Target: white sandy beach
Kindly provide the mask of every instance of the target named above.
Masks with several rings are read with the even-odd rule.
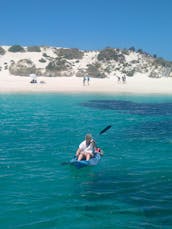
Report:
[[[41,92],[46,93],[50,92],[61,93],[106,93],[113,94],[117,93],[156,94],[172,94],[172,77],[151,78],[147,76],[152,71],[152,67],[148,67],[148,74],[140,73],[136,72],[133,77],[128,77],[125,84],[117,82],[117,75],[120,76],[124,66],[117,62],[112,62],[110,66],[112,70],[108,76],[108,78],[98,79],[100,78],[91,78],[89,87],[88,85],[83,86],[83,78],[75,76],[79,69],[87,69],[87,65],[96,63],[97,59],[98,52],[95,51],[85,52],[83,58],[77,61],[70,60],[71,65],[72,69],[74,75],[70,77],[47,77],[41,76],[37,78],[38,83],[34,84],[30,84],[31,77],[11,75],[9,70],[4,68],[6,65],[10,66],[12,60],[16,63],[22,59],[32,60],[36,67],[44,70],[49,62],[48,58],[44,64],[39,61],[45,53],[53,59],[57,56],[54,52],[54,47],[45,48],[41,48],[41,52],[31,52],[18,53],[8,52],[9,46],[3,46],[4,50],[6,51],[5,55],[0,55],[0,93],[18,93]],[[130,52],[130,55],[125,55],[126,63],[132,65],[133,61],[137,63],[134,68],[144,69],[145,64],[148,65],[149,59],[145,63],[145,59],[146,58],[135,52]],[[106,68],[109,67],[109,62],[101,64]],[[44,84],[40,83],[40,81],[44,81]],[[113,70],[116,68],[117,70]]]
[[[33,92],[41,92],[78,93],[104,93],[111,94],[120,93],[153,94],[172,94],[172,77],[166,78],[153,79],[143,75],[139,76],[139,75],[132,77],[128,77],[126,83],[118,83],[116,77],[107,78],[103,79],[91,78],[89,87],[88,85],[83,86],[82,78],[73,76],[74,77],[38,77],[38,83],[34,84],[29,83],[31,81],[30,77],[24,77],[11,75],[7,72],[0,72],[0,93]],[[44,81],[46,83],[41,85],[40,81]]]

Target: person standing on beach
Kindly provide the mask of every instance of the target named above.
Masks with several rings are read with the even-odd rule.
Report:
[[[121,76],[116,76],[117,78],[117,82],[120,83],[121,78],[119,77]]]
[[[90,76],[87,76],[87,85],[89,85],[90,80]]]
[[[84,75],[83,80],[83,86],[85,86],[86,78]]]
[[[126,83],[126,77],[125,73],[122,77],[122,82],[125,83]]]

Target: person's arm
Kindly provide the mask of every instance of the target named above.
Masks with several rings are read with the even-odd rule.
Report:
[[[78,148],[75,155],[76,156],[78,157],[79,153],[80,155],[81,150],[82,149]]]
[[[96,146],[96,143],[94,139],[92,139],[91,142],[91,144],[90,144],[93,150]]]
[[[94,149],[96,145],[95,141],[92,139],[90,145],[84,150],[86,151],[90,151],[90,149],[93,153],[94,151]]]

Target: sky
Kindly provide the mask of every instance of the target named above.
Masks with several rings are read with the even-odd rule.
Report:
[[[153,55],[172,61],[172,0],[26,0],[0,0],[1,13],[0,14],[0,46],[5,45],[20,45],[25,46],[40,45],[71,48],[76,48],[84,50],[101,50],[107,47],[118,48],[126,48],[135,47],[136,50],[140,49]]]

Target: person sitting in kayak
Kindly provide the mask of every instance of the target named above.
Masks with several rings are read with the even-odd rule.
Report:
[[[88,161],[89,159],[90,161],[90,158],[94,156],[94,150],[96,145],[94,140],[93,139],[91,134],[86,134],[85,139],[84,141],[80,143],[79,148],[77,150],[75,156],[78,158],[78,162],[79,161],[84,159]]]

